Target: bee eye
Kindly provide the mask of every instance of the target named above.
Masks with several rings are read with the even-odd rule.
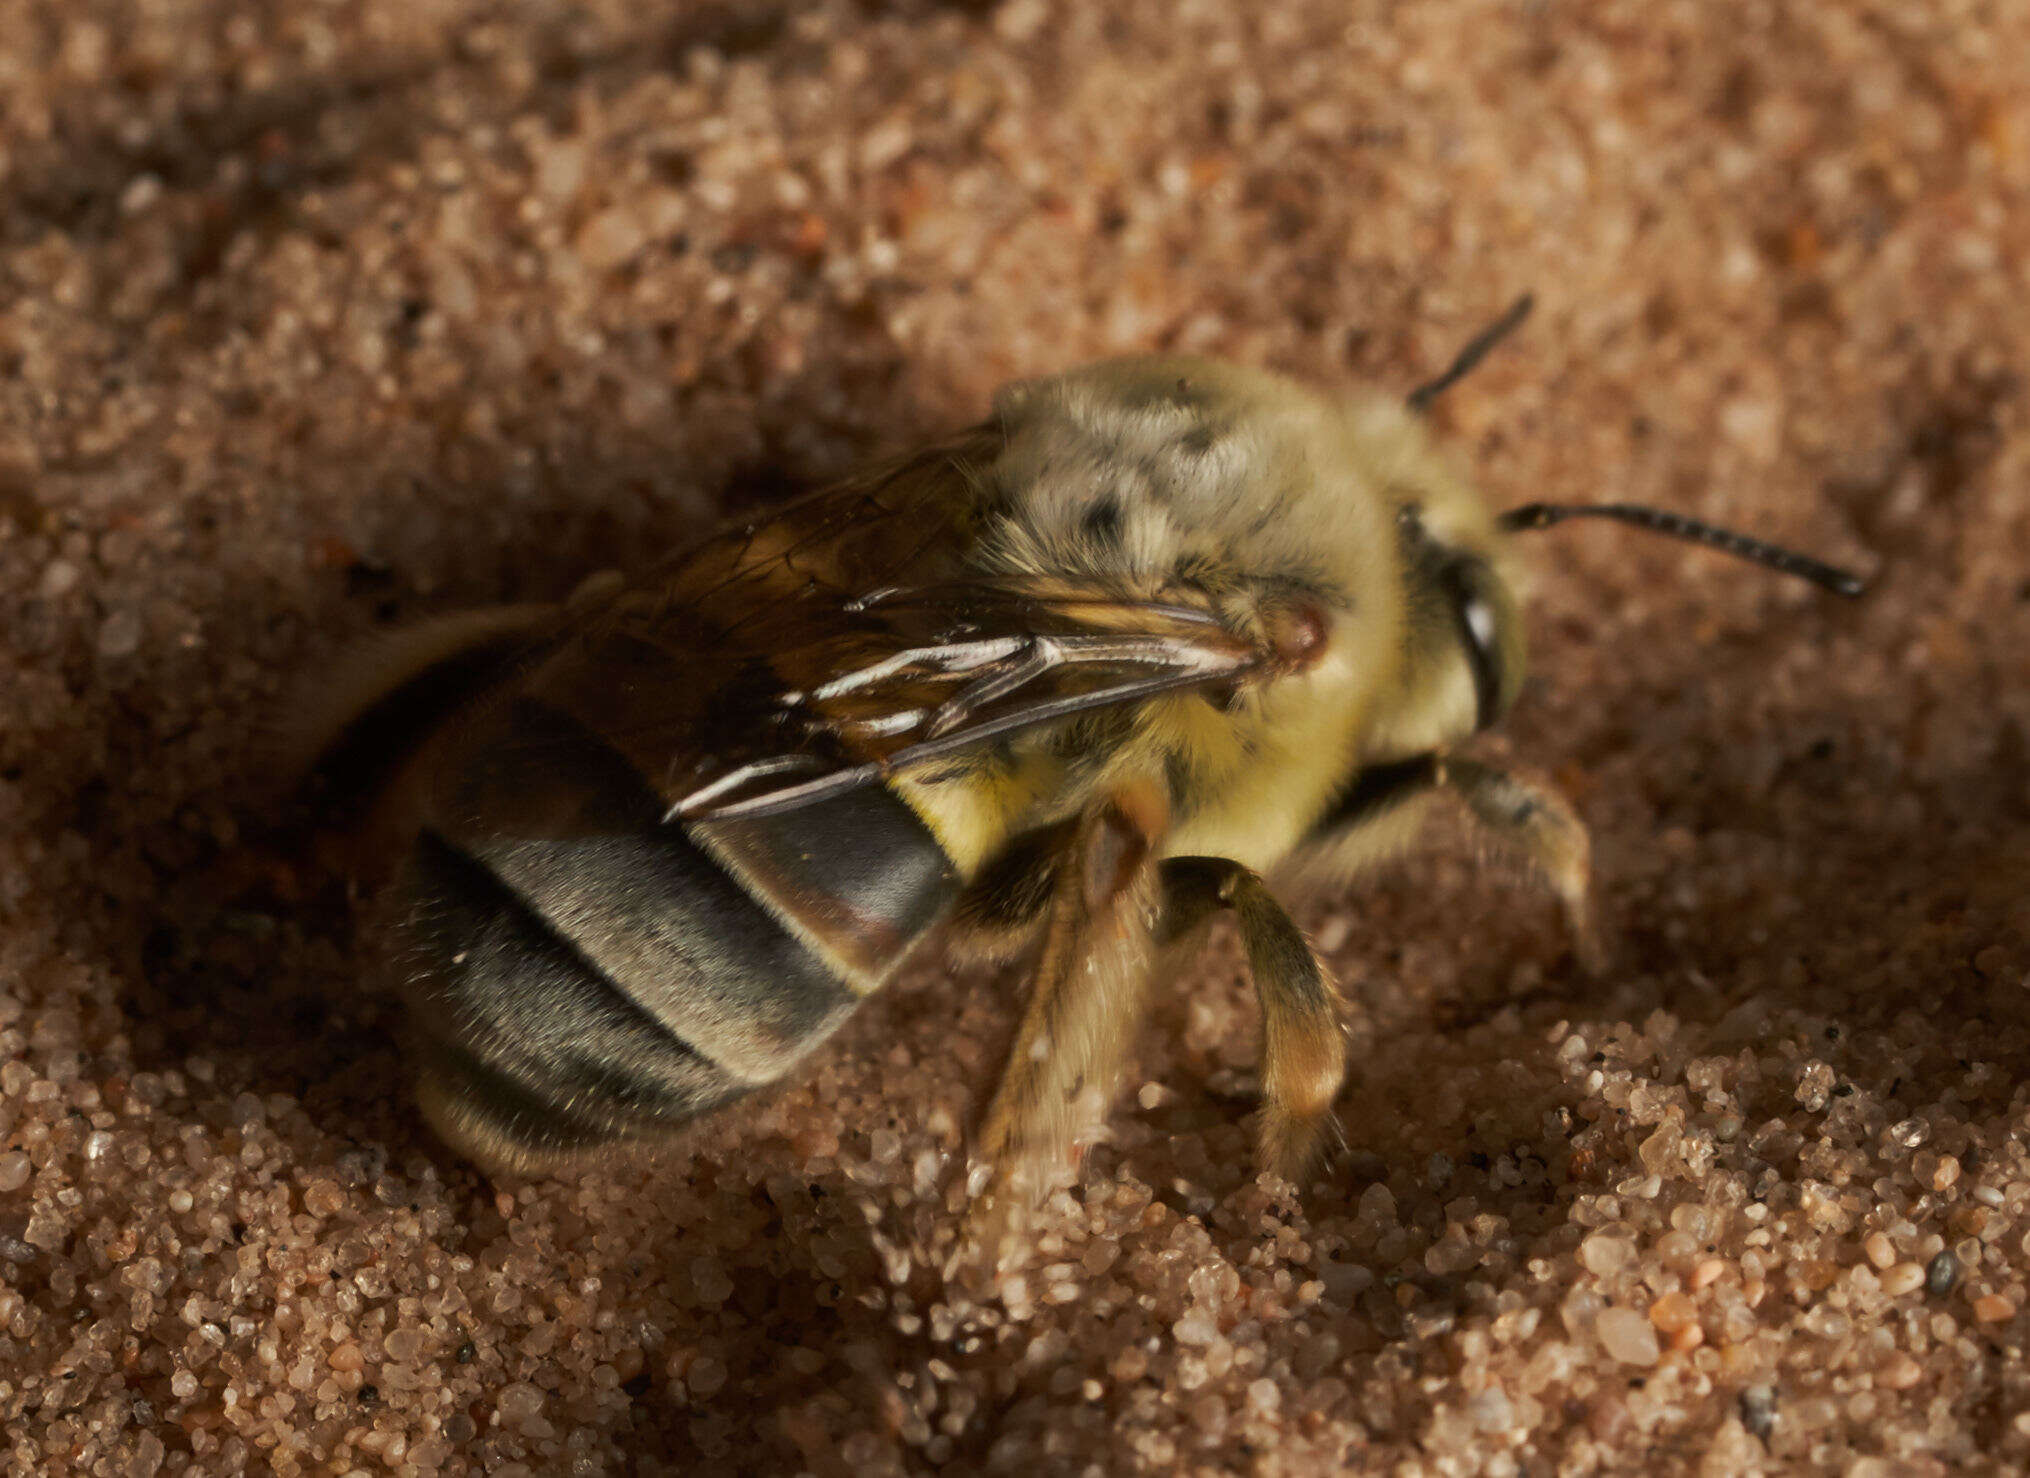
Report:
[[[1499,621],[1493,604],[1483,592],[1474,574],[1463,561],[1447,568],[1442,580],[1454,613],[1476,696],[1477,728],[1489,728],[1500,715],[1502,683]]]
[[[1487,602],[1477,594],[1469,594],[1460,604],[1460,615],[1471,644],[1476,647],[1491,653],[1496,639],[1495,616]]]

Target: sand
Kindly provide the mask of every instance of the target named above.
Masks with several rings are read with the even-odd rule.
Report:
[[[9,1473],[1464,1473],[2013,1471],[2030,1461],[2029,948],[2021,903],[2030,793],[2030,446],[2021,381],[2030,341],[2030,10],[1998,2],[1362,3],[869,4],[503,6],[474,0],[0,0],[0,1421]],[[368,631],[433,611],[563,593],[591,569],[639,567],[723,507],[758,503],[978,414],[997,382],[1115,351],[1171,347],[1407,390],[1524,289],[1540,306],[1528,328],[1437,410],[1489,497],[1647,500],[1797,543],[1877,577],[1856,604],[1681,546],[1596,526],[1540,535],[1534,679],[1489,750],[1554,773],[1595,829],[1607,969],[1579,970],[1549,901],[1452,838],[1300,913],[1345,983],[1358,1071],[1340,1106],[1350,1148],[1299,1189],[1255,1181],[1248,1156],[1258,1025],[1232,936],[1220,931],[1161,1000],[1110,1126],[1021,1270],[988,1291],[938,1271],[958,1213],[943,1189],[1020,1007],[1020,978],[915,967],[792,1083],[695,1131],[664,1155],[561,1180],[487,1181],[432,1142],[407,1101],[394,1002],[369,984],[339,886],[304,864],[203,919],[193,887],[270,832],[258,763],[283,695]]]

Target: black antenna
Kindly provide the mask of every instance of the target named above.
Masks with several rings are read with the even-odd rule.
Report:
[[[1533,308],[1533,295],[1525,293],[1496,322],[1484,329],[1465,345],[1445,371],[1411,391],[1406,399],[1412,411],[1423,413],[1435,398],[1469,374],[1493,348],[1521,324]]]
[[[1565,505],[1534,503],[1510,510],[1498,517],[1499,528],[1510,532],[1539,530],[1572,518],[1605,518],[1701,545],[1795,576],[1846,597],[1857,597],[1865,591],[1865,582],[1854,574],[1789,549],[1672,512],[1629,504]]]

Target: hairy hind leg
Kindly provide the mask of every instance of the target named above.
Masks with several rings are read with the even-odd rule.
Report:
[[[1155,869],[1152,857],[1154,828],[1133,798],[1114,798],[1095,806],[1064,838],[1053,871],[1034,989],[1002,1079],[979,1134],[978,1151],[998,1187],[1034,1197],[1064,1168],[1081,1122],[1098,1117],[1110,1101],[1127,1043],[1141,1016],[1154,949]]]

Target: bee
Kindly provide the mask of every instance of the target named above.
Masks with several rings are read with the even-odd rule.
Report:
[[[1587,939],[1588,836],[1570,804],[1540,781],[1459,753],[1515,703],[1525,667],[1516,535],[1575,517],[1604,517],[1703,543],[1852,595],[1858,580],[1803,556],[1656,509],[1536,504],[1497,515],[1436,447],[1423,411],[1528,311],[1526,299],[1410,397],[1324,395],[1259,370],[1180,356],[1127,358],[1005,388],[983,423],[756,519],[725,525],[638,581],[596,580],[565,604],[480,611],[421,624],[333,673],[302,739],[320,799],[377,893],[385,959],[410,1005],[424,1114],[447,1143],[487,1167],[539,1171],[603,1145],[647,1138],[789,1075],[934,935],[960,960],[1032,960],[1033,990],[976,1142],[998,1176],[1065,1163],[1083,1117],[1103,1111],[1163,956],[1220,913],[1235,920],[1265,1023],[1257,1151],[1262,1169],[1296,1180],[1328,1139],[1348,1063],[1335,984],[1277,894],[1339,885],[1409,842],[1430,807],[1446,803],[1544,878]]]

